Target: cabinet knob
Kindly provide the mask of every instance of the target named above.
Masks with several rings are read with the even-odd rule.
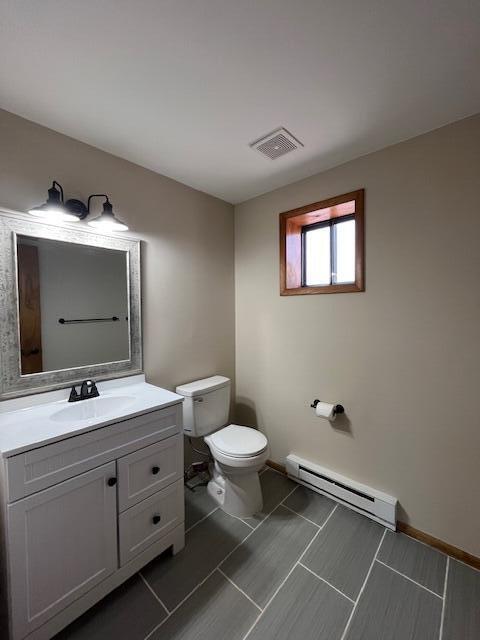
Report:
[[[159,473],[160,469],[160,467],[158,466],[153,466],[151,471],[153,475],[157,475]]]
[[[112,487],[116,485],[117,481],[117,479],[116,477],[112,477],[107,480],[107,482],[108,486]]]
[[[154,515],[152,519],[153,524],[155,525],[159,523],[161,519],[161,516],[159,515]]]

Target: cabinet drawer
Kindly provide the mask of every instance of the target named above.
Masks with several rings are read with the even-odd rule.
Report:
[[[81,435],[76,436],[11,457],[7,459],[8,499],[11,502],[46,488],[136,450],[181,432],[182,428],[181,403],[169,407],[148,413],[90,431]]]
[[[119,515],[119,536],[120,566],[127,564],[130,560],[184,521],[184,493],[183,478],[168,487],[130,508]]]
[[[123,511],[183,477],[183,435],[177,435],[139,450],[118,460],[119,496],[119,511]]]

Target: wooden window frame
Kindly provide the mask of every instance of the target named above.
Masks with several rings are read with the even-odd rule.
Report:
[[[279,214],[280,230],[280,295],[284,296],[293,295],[311,295],[329,293],[336,293],[359,292],[365,291],[365,244],[364,235],[365,227],[364,204],[364,188]],[[305,227],[336,218],[351,217],[353,214],[355,221],[355,283],[314,286],[302,285],[303,279],[303,260],[302,231]]]

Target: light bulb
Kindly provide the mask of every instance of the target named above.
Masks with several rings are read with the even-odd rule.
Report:
[[[29,214],[42,219],[54,222],[75,222],[79,221],[79,217],[66,211],[62,205],[57,206],[44,204],[38,207],[33,208],[29,210]]]

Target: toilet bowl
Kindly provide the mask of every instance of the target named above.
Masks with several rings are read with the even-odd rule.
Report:
[[[176,392],[184,397],[183,412],[183,427],[185,435],[192,437],[203,437],[210,450],[213,460],[210,466],[211,479],[208,484],[208,492],[215,501],[225,512],[238,517],[248,517],[261,510],[263,503],[259,474],[268,457],[268,442],[266,437],[254,428],[228,423],[228,417],[230,402],[230,379],[220,376],[214,376],[176,387]]]
[[[263,506],[263,498],[258,474],[264,465],[268,457],[268,441],[264,435],[252,428],[232,424],[204,438],[214,459],[214,463],[211,467],[212,478],[208,484],[208,492],[224,511],[238,517],[248,517],[261,510]]]

